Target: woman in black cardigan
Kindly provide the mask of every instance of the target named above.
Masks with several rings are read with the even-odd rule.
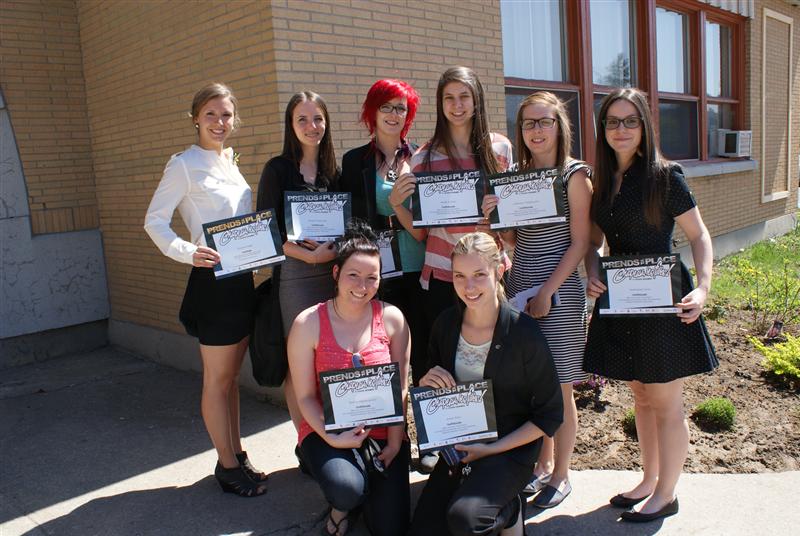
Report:
[[[425,371],[427,341],[430,326],[425,324],[422,312],[423,294],[419,281],[425,253],[425,229],[413,229],[410,198],[416,186],[410,173],[409,160],[416,147],[407,141],[406,136],[414,120],[420,98],[412,86],[401,80],[383,79],[375,82],[368,91],[362,106],[361,121],[367,128],[371,137],[369,143],[346,152],[342,160],[341,190],[352,193],[352,216],[368,222],[374,231],[393,229],[396,233],[403,273],[402,277],[386,279],[382,283],[381,298],[399,308],[407,319],[413,339],[411,361],[413,379],[416,383]]]
[[[452,255],[455,290],[462,303],[443,312],[432,327],[429,348],[429,368],[419,385],[437,388],[454,386],[456,381],[492,380],[498,441],[455,446],[465,456],[457,467],[451,467],[441,458],[421,495],[414,516],[410,533],[416,535],[523,534],[521,492],[531,477],[544,435],[552,437],[563,420],[563,405],[558,379],[547,343],[535,320],[511,308],[505,301],[501,280],[504,268],[500,252],[493,238],[481,232],[466,235],[457,243]]]

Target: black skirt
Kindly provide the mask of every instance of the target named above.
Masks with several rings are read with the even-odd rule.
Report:
[[[254,283],[252,272],[217,280],[212,269],[193,267],[189,279],[179,314],[179,318],[189,335],[198,338],[201,344],[211,346],[221,346],[235,344],[251,333],[255,307]]]

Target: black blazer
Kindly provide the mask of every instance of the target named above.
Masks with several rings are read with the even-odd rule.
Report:
[[[561,390],[550,349],[537,323],[532,317],[518,312],[502,301],[484,371],[484,379],[492,379],[498,434],[501,438],[517,429],[527,421],[532,422],[551,438],[563,421],[563,404]],[[462,323],[462,308],[460,304],[443,311],[433,325],[429,342],[428,367],[441,366],[455,376],[455,356]],[[513,458],[527,466],[535,463],[538,452],[538,440],[509,451]]]
[[[352,194],[352,216],[367,221],[372,228],[376,230],[388,229],[387,218],[377,214],[375,177],[376,171],[375,156],[371,141],[363,146],[350,150],[343,156],[340,183],[341,190]],[[409,143],[409,148],[412,153],[416,149],[416,145]]]

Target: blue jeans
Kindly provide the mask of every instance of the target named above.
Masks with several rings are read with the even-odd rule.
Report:
[[[410,445],[405,440],[390,466],[382,474],[375,471],[365,471],[361,457],[356,455],[352,449],[338,449],[331,446],[315,433],[311,433],[303,441],[300,448],[312,475],[319,485],[328,503],[334,508],[341,511],[350,511],[362,506],[367,527],[372,535],[398,536],[405,535],[408,529],[410,510],[410,490],[408,472],[410,457]],[[386,441],[377,440],[382,449],[386,445]]]

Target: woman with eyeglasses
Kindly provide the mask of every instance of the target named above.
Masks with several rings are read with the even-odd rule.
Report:
[[[424,371],[429,327],[424,320],[422,300],[423,293],[419,280],[425,253],[424,229],[413,229],[410,197],[414,189],[413,177],[409,174],[409,161],[416,146],[408,142],[406,136],[414,120],[420,98],[412,86],[401,80],[381,79],[371,86],[362,105],[360,120],[367,128],[371,137],[369,143],[346,152],[342,160],[341,190],[352,192],[353,216],[367,221],[375,231],[395,230],[398,243],[403,276],[384,280],[381,295],[384,300],[399,307],[408,321],[413,342],[411,357],[412,376],[416,384]]]
[[[498,438],[495,442],[456,445],[454,449],[464,456],[459,463],[451,465],[442,457],[425,485],[416,507],[410,532],[412,536],[467,535],[522,535],[524,531],[524,501],[521,494],[532,473],[544,436],[553,436],[562,421],[562,398],[555,369],[548,345],[537,324],[530,316],[519,313],[506,302],[502,281],[505,268],[504,259],[495,239],[485,232],[467,233],[455,245],[452,254],[453,285],[460,303],[442,312],[432,328],[429,349],[429,368],[419,385],[435,388],[454,387],[456,382],[491,380]]]
[[[284,212],[284,193],[288,191],[321,191],[336,190],[339,182],[339,172],[337,168],[327,107],[321,96],[313,92],[303,91],[293,95],[287,105],[284,118],[284,141],[282,153],[268,161],[264,167],[258,187],[257,210],[273,209],[281,236],[286,261],[272,270],[273,286],[278,292],[284,336],[287,336],[292,323],[299,312],[316,303],[333,295],[333,287],[330,277],[332,262],[336,255],[332,242],[318,243],[312,240],[287,241]],[[295,428],[299,428],[301,417],[297,405],[289,370],[284,385],[286,402]],[[296,449],[301,468],[305,471],[305,467]]]
[[[684,412],[682,390],[685,377],[710,371],[719,365],[701,314],[711,284],[712,246],[710,237],[679,165],[663,159],[657,146],[647,99],[641,91],[629,88],[616,90],[603,99],[597,118],[596,162],[593,182],[591,247],[586,258],[588,296],[596,298],[608,290],[599,278],[598,251],[605,235],[612,256],[643,254],[670,254],[673,230],[676,222],[689,241],[697,275],[697,288],[693,286],[691,273],[681,264],[683,298],[676,305],[682,312],[654,317],[609,317],[594,313],[590,323],[584,361],[586,371],[627,382],[633,392],[637,434],[642,457],[643,473],[641,483],[610,498],[611,505],[629,509],[622,513],[622,520],[637,522],[650,521],[677,513],[679,508],[675,489],[688,452],[688,428]]]
[[[528,494],[537,494],[532,504],[541,508],[551,508],[561,503],[571,491],[569,479],[569,464],[576,440],[578,417],[572,389],[573,382],[585,380],[586,375],[582,368],[587,318],[585,290],[576,269],[588,250],[591,224],[589,215],[592,191],[589,168],[585,163],[570,157],[571,143],[571,127],[565,104],[551,92],[537,92],[524,99],[518,108],[516,124],[517,153],[520,171],[544,168],[559,168],[559,179],[563,184],[563,195],[565,222],[526,227],[501,233],[501,238],[513,247],[514,257],[506,291],[509,298],[534,287],[540,286],[537,294],[528,303],[524,311],[536,319],[547,340],[556,365],[564,404],[564,422],[553,439],[545,437],[533,478],[526,489]],[[497,196],[486,195],[482,207],[487,218],[498,202]]]
[[[381,258],[375,236],[366,225],[353,224],[348,230],[331,270],[336,290],[333,298],[306,309],[297,316],[289,334],[288,351],[292,379],[303,420],[299,429],[298,440],[304,459],[331,507],[323,528],[323,534],[343,536],[352,528],[359,512],[363,510],[368,530],[375,535],[406,535],[410,506],[408,470],[410,451],[403,426],[382,427],[365,430],[363,426],[334,434],[325,430],[318,374],[324,371],[397,362],[399,366],[403,403],[405,409],[410,348],[409,330],[399,308],[374,299],[380,282]],[[358,451],[369,436],[376,441],[380,452],[371,465]]]
[[[513,149],[509,140],[501,134],[489,131],[483,87],[476,73],[467,67],[451,67],[442,74],[437,85],[436,98],[437,115],[434,135],[411,158],[412,173],[441,172],[479,169],[489,174],[505,171],[513,161]],[[456,242],[465,234],[477,230],[475,225],[449,227],[438,227],[427,229],[425,257],[420,280],[425,293],[426,321],[430,326],[444,309],[455,303],[450,255]],[[508,258],[503,254],[504,262],[508,265]],[[415,181],[412,175],[409,182]]]

